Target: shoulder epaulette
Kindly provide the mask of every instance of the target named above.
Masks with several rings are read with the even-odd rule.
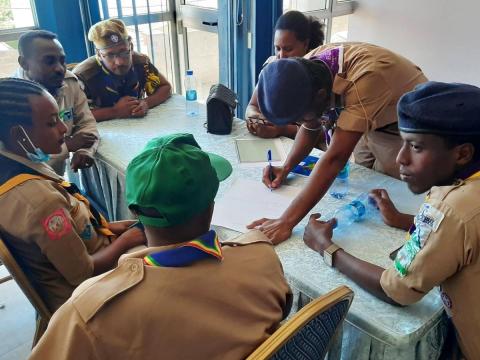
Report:
[[[96,60],[95,56],[91,56],[91,57],[78,64],[73,70],[73,74],[79,77],[81,80],[86,81],[94,77],[101,71],[101,67],[98,64]]]

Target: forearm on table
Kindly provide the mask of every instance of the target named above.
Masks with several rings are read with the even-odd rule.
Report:
[[[333,266],[364,289],[381,300],[393,305],[401,306],[386,295],[380,283],[380,280],[384,269],[378,266],[359,259],[353,256],[342,249],[335,252],[333,256]]]
[[[114,107],[105,107],[101,108],[95,108],[91,110],[97,122],[99,122],[116,118],[116,113]]]
[[[287,124],[289,125],[281,126],[279,127],[280,131],[279,129],[280,136],[283,136],[288,137],[292,139],[295,139],[299,126],[297,125],[291,124]]]
[[[413,215],[403,213],[399,213],[396,223],[394,227],[407,231],[409,231],[410,227],[414,224],[414,220],[415,216]]]
[[[92,255],[93,260],[94,264],[94,276],[101,274],[115,267],[120,256],[126,252],[129,248],[124,240],[123,242],[121,236],[120,236],[108,246],[98,251]]]
[[[249,119],[248,118],[257,116],[261,115],[261,113],[258,107],[252,104],[249,104],[246,109],[245,114],[245,119]]]
[[[145,100],[146,101],[149,108],[152,108],[162,103],[168,99],[171,95],[171,85],[169,84],[164,84],[159,87],[152,95],[148,96]]]
[[[286,171],[289,172],[309,154],[315,145],[318,140],[319,132],[307,130],[300,126],[298,131],[292,148],[288,155],[284,165]]]

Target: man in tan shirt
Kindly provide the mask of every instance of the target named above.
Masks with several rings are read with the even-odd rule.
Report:
[[[412,192],[419,194],[430,190],[424,203],[415,217],[397,212],[385,190],[374,190],[371,194],[381,212],[386,224],[409,231],[408,240],[397,254],[392,267],[386,270],[356,258],[332,242],[333,221],[319,222],[319,214],[312,215],[304,236],[305,243],[331,261],[328,262],[382,300],[395,304],[408,305],[418,301],[437,285],[446,311],[454,324],[460,349],[467,359],[477,359],[480,353],[480,310],[477,305],[480,292],[477,285],[480,277],[480,158],[480,88],[470,85],[429,82],[402,96],[398,105],[399,124],[403,145],[397,157],[401,176]]]
[[[69,301],[54,315],[45,334],[32,352],[31,359],[111,359],[115,358],[134,359],[160,357],[166,359],[243,359],[274,332],[283,318],[288,314],[291,303],[291,293],[284,277],[280,262],[270,242],[258,231],[250,232],[222,245],[214,231],[209,229],[219,182],[230,174],[231,166],[224,158],[203,152],[190,134],[175,134],[151,140],[140,155],[135,157],[129,165],[126,173],[127,202],[145,227],[149,248],[126,256],[120,260],[118,268],[105,275],[86,281],[76,290]]]
[[[80,88],[78,80],[74,74],[66,69],[64,50],[54,33],[43,30],[33,30],[22,35],[19,40],[19,63],[21,67],[15,72],[15,77],[38,82],[46,88],[54,96],[59,108],[59,115],[67,127],[67,131],[61,153],[52,155],[49,164],[59,175],[63,176],[65,172],[65,162],[69,157],[69,152],[74,153],[70,165],[73,171],[93,166],[93,157],[99,144],[99,136],[96,126],[96,122],[90,110],[85,94]]]
[[[269,64],[260,74],[257,90],[258,105],[265,118],[277,125],[298,122],[302,124],[295,138],[295,143],[283,166],[273,167],[272,176],[266,167],[263,174],[263,182],[270,188],[278,188],[292,169],[308,155],[317,142],[321,132],[325,133],[327,150],[317,163],[311,174],[307,185],[278,219],[262,219],[252,222],[251,228],[258,227],[276,244],[290,237],[293,228],[325,194],[354,152],[356,162],[395,177],[399,176],[395,161],[401,142],[398,132],[395,106],[401,95],[427,80],[420,69],[407,59],[386,49],[366,43],[345,43],[320,46],[302,58],[280,59]]]

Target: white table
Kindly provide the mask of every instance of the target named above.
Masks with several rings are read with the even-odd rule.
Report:
[[[377,299],[363,290],[339,272],[324,265],[319,255],[304,245],[302,238],[308,215],[295,229],[291,238],[275,248],[282,262],[286,276],[293,289],[301,294],[301,301],[321,295],[344,283],[355,291],[355,297],[348,315],[343,337],[342,358],[347,359],[415,359],[429,359],[438,357],[446,330],[442,304],[436,290],[432,291],[420,303],[407,307],[394,307]],[[208,134],[204,126],[206,119],[204,114],[194,117],[186,117],[184,109],[184,99],[176,95],[165,103],[151,110],[146,118],[107,121],[98,124],[101,140],[96,157],[95,166],[82,174],[82,184],[94,200],[105,207],[111,220],[117,220],[131,217],[124,200],[125,181],[124,174],[129,161],[140,152],[148,140],[155,137],[178,132],[191,132],[203,149],[223,156],[231,162],[233,167],[232,176],[220,185],[219,198],[236,178],[261,179],[262,167],[241,166],[238,162],[233,139],[238,136],[245,136],[247,132],[243,121],[235,119],[232,134],[224,136]],[[378,219],[371,219],[355,225],[340,235],[335,234],[335,241],[356,256],[383,267],[392,266],[388,254],[403,243],[405,238],[404,232],[386,226]],[[360,193],[375,187],[382,187],[387,189],[400,210],[414,214],[422,201],[421,197],[413,196],[402,182],[352,163],[350,181],[350,192],[346,199],[338,200],[326,195],[312,211],[325,214],[331,212]],[[307,178],[297,177],[289,180],[291,186],[302,186]],[[224,239],[235,234],[231,230],[219,228],[220,237]],[[291,146],[292,140],[282,139],[287,149]]]

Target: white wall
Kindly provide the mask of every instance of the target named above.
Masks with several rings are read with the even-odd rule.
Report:
[[[348,40],[370,42],[391,49],[408,58],[422,68],[427,77],[431,80],[468,83],[480,86],[480,33],[479,29],[480,21],[480,1],[476,0],[357,0],[358,6],[354,14],[350,16],[349,23]]]

